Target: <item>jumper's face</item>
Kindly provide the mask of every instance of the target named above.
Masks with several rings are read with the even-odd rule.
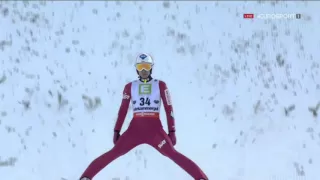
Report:
[[[150,73],[151,72],[144,69],[142,71],[138,71],[139,76],[143,79],[147,79],[149,77]]]
[[[149,76],[151,72],[152,66],[152,64],[148,63],[140,63],[136,64],[136,70],[137,70],[140,77],[144,79],[147,79]]]

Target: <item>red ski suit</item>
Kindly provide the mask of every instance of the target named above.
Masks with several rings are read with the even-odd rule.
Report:
[[[165,156],[172,160],[196,180],[204,179],[209,180],[198,166],[194,162],[175,150],[171,139],[163,129],[159,116],[159,108],[157,112],[141,112],[134,113],[134,116],[128,128],[120,137],[116,142],[114,147],[109,151],[94,160],[85,171],[81,177],[86,177],[91,179],[101,170],[114,160],[130,151],[135,147],[141,144],[147,144],[153,147]],[[138,103],[142,105],[146,103],[150,105],[149,101],[144,103],[141,95],[135,94],[132,86],[133,83],[139,83],[139,93],[141,84],[149,84],[147,83],[157,84],[156,89],[153,89],[153,93],[155,90],[159,95],[159,99],[163,101],[167,119],[169,132],[175,132],[175,124],[173,114],[173,110],[170,95],[166,85],[163,81],[153,79],[148,82],[134,81],[127,84],[124,89],[122,102],[119,111],[114,130],[116,131],[120,131],[126,116],[130,102],[131,100],[134,105]],[[154,102],[160,106],[158,101],[154,100]],[[132,99],[133,96],[139,98]],[[137,111],[137,108],[132,109]]]

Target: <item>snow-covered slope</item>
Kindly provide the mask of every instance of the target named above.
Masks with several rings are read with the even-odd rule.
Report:
[[[175,148],[199,164],[212,180],[319,180],[320,155],[320,136],[319,117],[312,113],[320,99],[320,79],[319,70],[320,54],[319,16],[320,2],[314,2],[160,2],[1,2],[0,5],[0,67],[1,71],[0,82],[0,173],[2,178],[8,180],[76,180],[92,160],[112,147],[112,131],[120,102],[122,90],[126,83],[136,78],[133,62],[137,52],[150,52],[156,61],[154,77],[165,80],[170,88],[174,103],[178,143]],[[189,176],[172,162],[148,146],[142,145],[117,160],[96,176],[95,180],[119,179],[134,180],[190,180]],[[302,13],[302,19],[282,20],[243,19],[243,13]],[[131,114],[129,114],[124,129],[127,128]],[[165,125],[165,117],[161,116]]]

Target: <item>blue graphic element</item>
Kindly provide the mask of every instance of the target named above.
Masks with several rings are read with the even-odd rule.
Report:
[[[146,56],[148,55],[143,54],[142,53],[139,57],[143,60],[148,57]]]

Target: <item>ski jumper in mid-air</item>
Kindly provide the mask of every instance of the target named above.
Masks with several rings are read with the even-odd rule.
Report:
[[[135,66],[140,79],[129,83],[124,87],[122,102],[119,111],[117,120],[114,129],[114,134],[113,141],[115,145],[112,149],[94,160],[85,171],[80,178],[80,180],[92,180],[94,176],[114,160],[130,151],[137,146],[143,144],[147,144],[153,147],[165,156],[169,158],[183,169],[196,180],[209,180],[203,172],[194,162],[175,150],[174,145],[176,144],[175,127],[172,104],[169,92],[165,82],[152,78],[151,76],[153,64],[153,60],[151,56],[147,54],[140,54],[137,58]],[[133,112],[133,118],[127,130],[120,136],[120,132],[129,108],[130,102],[132,102]],[[159,117],[161,102],[163,102],[166,114],[168,127],[168,135],[164,130]]]

